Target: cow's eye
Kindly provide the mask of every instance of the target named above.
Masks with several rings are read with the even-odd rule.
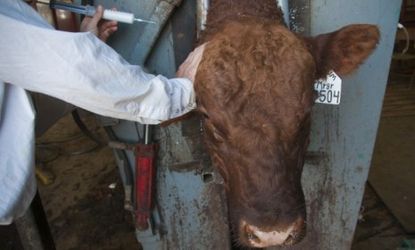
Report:
[[[209,119],[209,115],[207,113],[206,109],[204,107],[200,106],[196,109],[196,112],[200,114],[204,119]]]
[[[223,142],[224,140],[223,135],[221,135],[220,131],[214,127],[213,130],[213,135],[218,142]]]
[[[220,143],[224,142],[224,137],[223,133],[220,132],[217,128],[209,119],[205,119],[204,122],[204,124],[205,130],[208,136],[215,141],[215,142]]]

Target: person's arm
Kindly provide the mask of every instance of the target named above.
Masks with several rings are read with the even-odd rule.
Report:
[[[0,13],[0,36],[3,40],[0,44],[0,80],[17,85],[29,90],[50,95],[101,115],[153,124],[179,116],[195,108],[195,100],[192,82],[184,78],[168,79],[162,76],[156,76],[146,73],[138,66],[130,65],[111,48],[101,41],[91,33],[73,33],[57,31],[37,26],[12,18]],[[197,61],[204,51],[192,56],[188,61]]]

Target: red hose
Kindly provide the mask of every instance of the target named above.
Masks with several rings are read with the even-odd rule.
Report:
[[[152,199],[154,188],[153,183],[155,176],[155,168],[156,144],[150,144],[146,145],[142,144],[138,144],[136,150],[136,192],[136,228],[139,230],[145,230],[149,227],[148,222],[152,208],[153,204]]]

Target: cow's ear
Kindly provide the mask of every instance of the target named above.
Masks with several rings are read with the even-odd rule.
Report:
[[[320,78],[326,75],[330,70],[334,70],[338,75],[343,76],[348,74],[357,69],[360,64],[372,53],[379,41],[380,37],[379,29],[375,25],[361,24],[346,26],[334,32],[320,35],[310,38],[306,38],[306,41],[313,56],[316,62],[317,68],[317,74],[316,78]]]

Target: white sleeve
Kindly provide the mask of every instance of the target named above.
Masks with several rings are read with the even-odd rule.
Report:
[[[191,81],[183,78],[170,79],[145,73],[139,66],[129,64],[111,48],[90,33],[75,33],[58,31],[31,23],[27,20],[22,21],[0,12],[0,80],[16,85],[28,90],[43,93],[58,98],[75,105],[104,116],[136,121],[141,123],[154,124],[179,116],[195,108],[195,100]]]

